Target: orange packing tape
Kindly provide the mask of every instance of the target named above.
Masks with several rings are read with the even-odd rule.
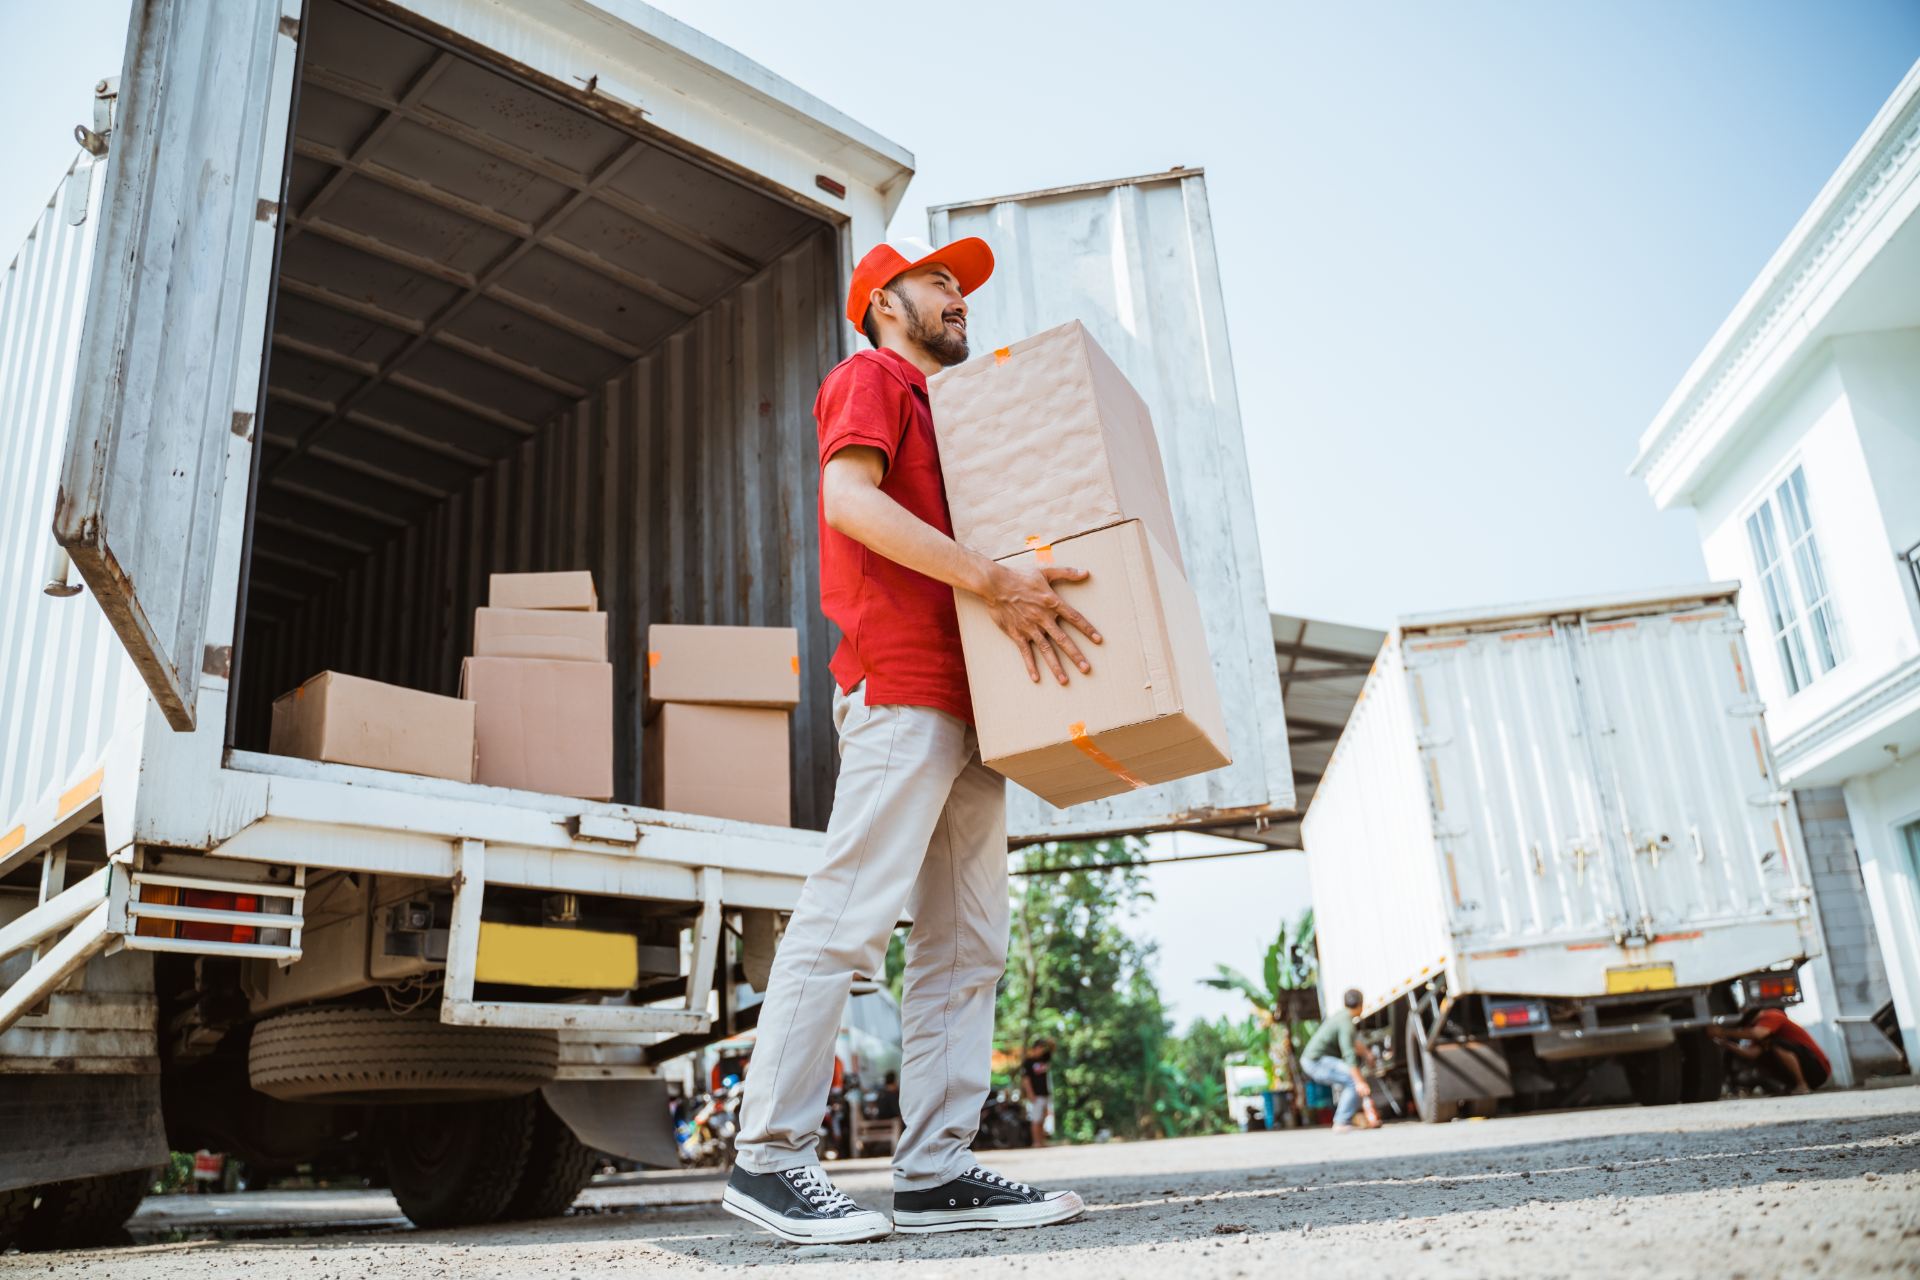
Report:
[[[1051,544],[1040,541],[1039,535],[1029,535],[1025,540],[1028,549],[1034,554],[1037,563],[1047,565],[1054,563]]]
[[[1094,743],[1086,731],[1084,722],[1074,722],[1070,727],[1070,733],[1075,746],[1091,759],[1136,789],[1143,789],[1148,785],[1129,771],[1125,766]]]
[[[993,354],[996,365],[1005,364],[1010,358],[1010,348],[1005,347],[994,350]]]

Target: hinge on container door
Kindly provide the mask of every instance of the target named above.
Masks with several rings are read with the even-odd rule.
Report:
[[[68,225],[79,226],[85,222],[88,212],[93,166],[108,155],[118,88],[118,77],[110,77],[96,82],[92,126],[76,125],[74,131],[75,139],[85,153],[76,165],[70,178],[63,206],[63,215]]]

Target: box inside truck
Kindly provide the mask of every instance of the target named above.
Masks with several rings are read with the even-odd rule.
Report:
[[[793,726],[794,825],[823,827],[833,779],[827,625],[818,613],[812,394],[841,353],[837,227],[814,213],[658,135],[594,114],[432,34],[333,0],[316,0],[305,18],[264,393],[257,422],[232,745],[265,751],[273,698],[325,669],[455,695],[490,572],[591,569],[607,614],[614,676],[615,801],[639,803],[644,766],[644,637],[651,622],[792,626],[798,630],[802,688]]]

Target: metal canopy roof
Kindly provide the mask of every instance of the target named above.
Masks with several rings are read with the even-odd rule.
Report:
[[[306,23],[308,46],[299,87],[264,424],[252,585],[260,612],[307,597],[444,498],[821,225],[812,215],[423,37],[334,0],[318,0]]]
[[[1287,728],[1298,815],[1306,813],[1323,771],[1357,701],[1373,663],[1387,638],[1384,631],[1275,613],[1270,618]],[[1293,816],[1259,828],[1241,827],[1219,830],[1213,834],[1252,841],[1281,849],[1300,849],[1299,816]]]

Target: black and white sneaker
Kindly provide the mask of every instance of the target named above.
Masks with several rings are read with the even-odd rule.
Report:
[[[794,1243],[852,1243],[886,1238],[892,1230],[888,1218],[877,1211],[864,1209],[834,1186],[819,1165],[808,1165],[775,1173],[754,1174],[736,1165],[723,1192],[723,1209]]]
[[[1085,1211],[1080,1195],[1072,1191],[1045,1191],[1011,1180],[976,1165],[965,1174],[937,1188],[918,1191],[896,1191],[894,1199],[894,1228],[902,1233],[924,1233],[973,1229],[999,1229],[1048,1225],[1068,1221]]]

